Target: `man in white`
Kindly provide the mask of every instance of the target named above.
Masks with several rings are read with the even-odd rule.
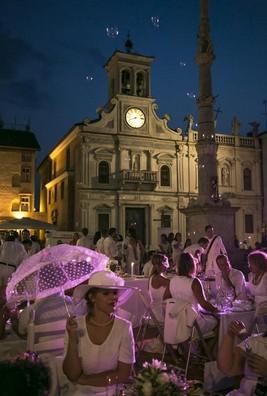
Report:
[[[104,251],[104,253],[105,255],[112,259],[118,257],[118,251],[116,237],[116,228],[110,228],[108,234],[109,234],[107,238],[106,237],[103,243]]]
[[[240,271],[236,269],[233,269],[227,256],[223,254],[219,254],[216,259],[217,266],[220,272],[216,274],[216,282],[217,286],[222,288],[222,290],[229,290],[234,291],[235,299],[242,300],[246,300],[246,284],[244,274]]]
[[[212,225],[207,225],[205,228],[205,232],[207,237],[209,240],[209,244],[205,253],[206,255],[206,260],[205,271],[206,275],[213,275],[219,272],[218,265],[217,267],[216,260],[217,256],[221,254],[225,254],[227,257],[227,252],[221,237],[217,235],[214,233],[214,229]]]
[[[108,234],[107,230],[102,230],[101,233],[101,238],[97,241],[96,245],[96,249],[95,250],[100,253],[105,254],[104,249],[104,242],[105,238],[109,235]]]
[[[197,273],[201,273],[203,271],[202,258],[209,244],[209,242],[208,238],[204,237],[201,237],[198,241],[198,243],[190,245],[184,249],[184,253],[190,253],[197,261]]]
[[[11,275],[17,268],[24,259],[27,258],[27,254],[22,244],[15,239],[15,235],[8,235],[7,239],[1,247],[0,256],[0,283],[7,284],[8,279]]]
[[[82,237],[78,239],[76,245],[79,246],[85,247],[91,249],[92,249],[92,242],[89,236],[88,235],[88,228],[84,228],[80,231],[82,232]]]

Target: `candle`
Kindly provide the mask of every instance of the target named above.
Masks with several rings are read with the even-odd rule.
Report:
[[[134,267],[135,263],[133,262],[131,262],[131,274],[132,278],[134,274]]]

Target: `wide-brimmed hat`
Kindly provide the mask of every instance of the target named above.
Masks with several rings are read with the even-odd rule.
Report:
[[[73,299],[75,304],[85,297],[88,291],[93,288],[105,289],[118,290],[120,291],[118,299],[118,304],[116,305],[121,305],[125,303],[135,290],[135,289],[125,285],[124,279],[118,276],[114,272],[107,270],[100,271],[96,271],[92,272],[87,285],[82,284],[76,287],[73,293]]]

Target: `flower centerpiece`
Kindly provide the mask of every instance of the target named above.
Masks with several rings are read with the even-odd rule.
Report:
[[[145,362],[142,368],[134,379],[133,385],[126,391],[126,395],[151,396],[179,396],[186,395],[188,387],[187,383],[183,375],[178,373],[173,369],[168,370],[166,365],[164,362],[154,359],[153,359],[151,363]]]

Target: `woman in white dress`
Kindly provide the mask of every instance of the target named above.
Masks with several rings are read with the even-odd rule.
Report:
[[[197,321],[202,332],[206,333],[214,329],[218,323],[217,319],[212,315],[202,314],[204,313],[200,311],[199,306],[208,313],[215,314],[218,312],[218,309],[207,300],[205,295],[201,281],[196,277],[196,264],[194,259],[192,255],[188,253],[182,253],[180,258],[179,267],[179,275],[173,277],[170,281],[170,292],[172,297],[176,299],[181,301],[190,303],[194,309],[198,314]]]
[[[87,285],[83,285],[86,299],[88,304],[88,312],[86,316],[82,316],[76,319],[72,317],[68,319],[67,324],[65,342],[65,356],[63,364],[63,371],[71,382],[75,383],[75,391],[72,395],[93,395],[102,396],[115,394],[117,390],[116,387],[120,384],[128,381],[134,361],[134,342],[131,323],[119,317],[114,314],[118,298],[126,298],[129,292],[124,285],[124,280],[113,273],[109,271],[98,271],[93,273]],[[124,296],[120,295],[124,292]]]
[[[267,301],[267,254],[261,251],[254,251],[248,255],[248,260],[250,271],[249,276],[249,280],[247,284],[247,287],[251,296],[254,298],[256,305],[260,304]]]
[[[168,257],[163,254],[157,253],[152,256],[152,264],[153,266],[152,273],[149,279],[149,293],[151,300],[151,307],[154,314],[156,318],[160,323],[164,323],[164,300],[171,297],[169,289],[169,285],[170,281],[165,275],[166,271],[169,267]]]

